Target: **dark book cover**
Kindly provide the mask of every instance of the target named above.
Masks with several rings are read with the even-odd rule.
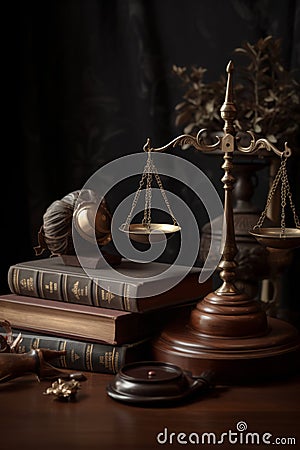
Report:
[[[47,258],[19,263],[11,266],[8,272],[8,281],[11,292],[16,294],[52,300],[134,312],[144,312],[179,304],[183,302],[201,298],[211,290],[211,279],[199,284],[199,276],[201,269],[194,267],[188,270],[182,266],[172,267],[171,275],[168,271],[170,264],[154,262],[146,264],[123,260],[118,267],[111,270],[104,268],[89,270],[89,276],[82,267],[71,266],[64,263],[61,257]],[[161,293],[157,295],[152,294],[159,284]],[[182,273],[186,274],[183,278]]]
[[[25,331],[20,329],[14,329],[14,335],[16,336],[21,332],[22,340],[18,349],[18,353],[26,353],[32,349],[45,348],[52,350],[65,350],[65,354],[51,361],[51,364],[58,368],[101,373],[115,374],[125,364],[141,360],[146,360],[150,358],[150,339],[145,339],[128,344],[118,345],[113,345],[101,342],[91,342],[84,340],[78,340],[51,335]]]

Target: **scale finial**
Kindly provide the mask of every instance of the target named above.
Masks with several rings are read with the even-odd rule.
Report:
[[[233,103],[233,92],[232,79],[232,75],[234,68],[233,62],[230,60],[226,68],[226,71],[228,75],[227,80],[226,92],[225,99],[225,103]]]
[[[143,149],[145,152],[149,152],[151,151],[151,147],[150,138],[148,137],[144,146],[143,145]]]
[[[227,75],[227,82],[226,89],[225,100],[220,110],[221,116],[225,122],[224,130],[224,134],[230,134],[235,135],[234,124],[234,120],[236,116],[236,108],[233,101],[233,92],[232,75],[234,67],[233,62],[229,61],[226,68]]]

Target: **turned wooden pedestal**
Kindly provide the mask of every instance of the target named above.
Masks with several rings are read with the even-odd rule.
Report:
[[[232,384],[255,383],[265,380],[280,378],[298,373],[300,368],[300,348],[299,331],[292,325],[281,320],[267,317],[260,307],[259,303],[250,299],[244,294],[231,295],[227,296],[211,293],[200,302],[192,312],[188,320],[178,320],[169,324],[152,344],[152,355],[154,360],[172,363],[192,372],[195,377],[207,369],[214,371],[218,383]]]

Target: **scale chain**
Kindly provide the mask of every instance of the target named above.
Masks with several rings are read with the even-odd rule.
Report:
[[[145,202],[144,216],[142,222],[142,224],[148,226],[146,227],[150,228],[151,222],[151,210],[152,194],[151,190],[152,180],[152,162],[150,158],[150,151],[149,153],[147,162],[148,168],[147,179],[146,183]]]
[[[136,207],[141,193],[146,179],[145,194],[145,201],[144,216],[142,222],[142,224],[150,229],[151,223],[151,214],[152,192],[152,186],[153,174],[169,212],[170,215],[173,221],[173,225],[179,225],[172,210],[165,191],[157,169],[151,157],[151,149],[147,150],[148,154],[147,161],[144,168],[141,180],[140,181],[139,186],[136,192],[132,203],[131,208],[124,225],[125,227],[129,227],[132,218],[133,212]]]
[[[144,214],[142,224],[150,229],[151,223],[151,215],[152,193],[152,187],[153,173],[155,178],[172,220],[174,225],[179,225],[175,217],[168,200],[166,193],[164,189],[157,169],[151,157],[151,148],[146,152],[148,152],[147,162],[146,163],[143,172],[142,177],[139,183],[139,186],[135,194],[131,208],[124,225],[125,227],[129,227],[132,218],[133,212],[136,207],[142,190],[146,179],[145,194],[145,201]]]
[[[161,192],[163,198],[168,209],[170,215],[173,221],[174,226],[175,225],[178,225],[178,223],[172,210],[168,200],[164,189],[160,178],[156,167],[152,161],[152,166],[155,178]]]
[[[273,181],[270,191],[268,195],[266,204],[265,208],[261,214],[261,215],[257,223],[254,227],[255,228],[253,229],[262,227],[264,221],[266,217],[271,201],[276,190],[280,179],[281,178],[282,168],[282,163]]]
[[[292,196],[289,183],[287,173],[286,166],[285,164],[283,171],[282,180],[282,184],[284,184],[285,188],[285,200],[287,195],[293,215],[294,220],[296,227],[300,229],[300,222],[298,216],[296,212],[295,206],[292,199]]]
[[[125,226],[129,227],[132,216],[134,210],[138,202],[144,182],[145,179],[147,175],[148,169],[147,164],[146,164],[140,181],[139,184],[139,186],[135,194],[131,208],[130,212],[129,213],[125,222]]]
[[[285,166],[284,164],[282,171],[281,190],[281,233],[284,234],[285,230],[285,217],[286,199],[287,192],[286,187],[286,181],[284,176],[285,172]]]
[[[275,177],[270,190],[267,200],[265,208],[262,213],[257,223],[253,229],[262,227],[264,221],[266,217],[270,204],[278,185],[278,184],[281,179],[281,233],[284,234],[286,225],[285,221],[285,217],[286,199],[288,196],[290,206],[292,211],[295,224],[297,228],[300,228],[300,222],[296,212],[295,206],[293,202],[287,175],[287,171],[286,166],[287,158],[283,156],[280,167]]]

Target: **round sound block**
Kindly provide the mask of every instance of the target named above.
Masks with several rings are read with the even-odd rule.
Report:
[[[128,364],[119,370],[112,383],[107,386],[107,394],[115,400],[133,404],[167,404],[181,401],[194,393],[204,392],[211,386],[212,376],[212,372],[203,372],[198,378],[193,378],[189,372],[184,371],[176,365],[155,361],[147,361]]]

